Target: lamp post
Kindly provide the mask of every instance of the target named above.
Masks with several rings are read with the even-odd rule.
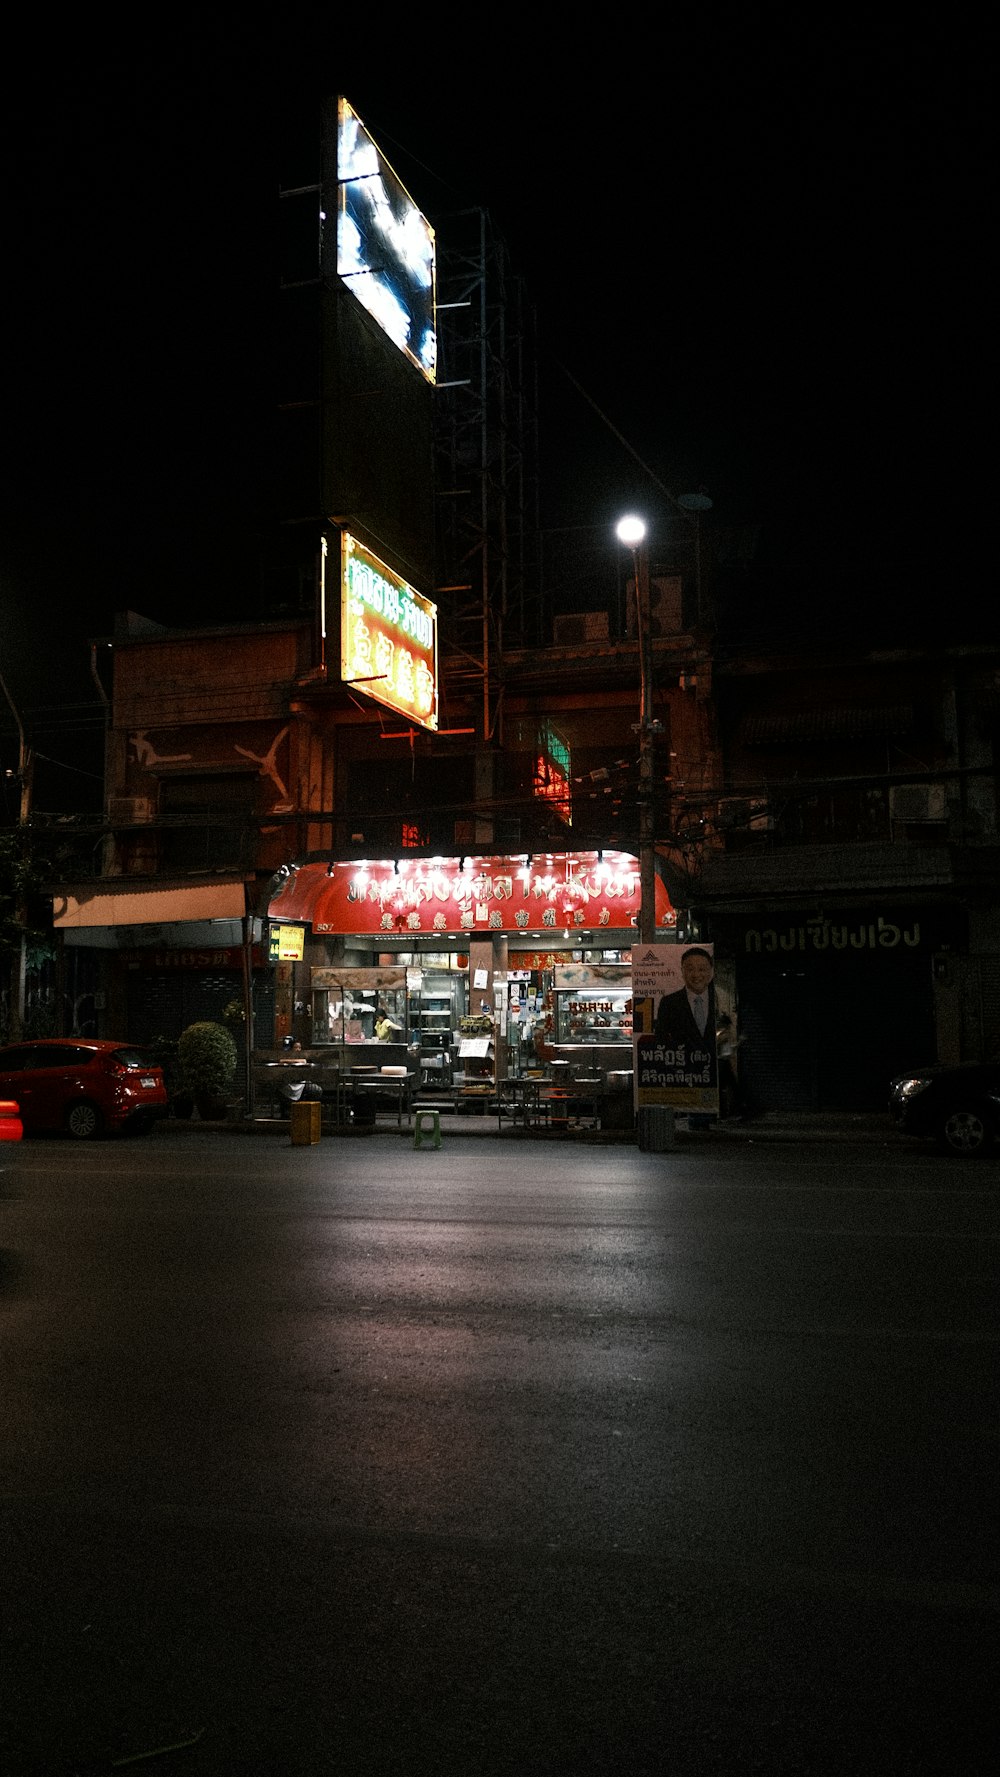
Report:
[[[643,945],[655,942],[655,869],[653,791],[653,738],[658,724],[653,721],[652,708],[649,567],[645,522],[634,514],[619,519],[616,529],[617,538],[632,554],[636,594],[636,616],[640,672],[640,702],[637,728],[639,749],[639,839],[640,895],[639,940]]]

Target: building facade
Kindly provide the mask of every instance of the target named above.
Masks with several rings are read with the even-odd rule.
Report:
[[[717,662],[715,683],[726,792],[710,812],[711,831],[699,860],[695,903],[706,928],[732,960],[740,1010],[744,1083],[758,1104],[793,1108],[882,1108],[891,1075],[930,1061],[974,1060],[1000,1053],[1000,855],[997,820],[998,652],[955,647],[931,652],[759,657]]]

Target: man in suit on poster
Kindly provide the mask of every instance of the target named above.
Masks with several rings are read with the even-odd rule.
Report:
[[[713,1086],[717,1080],[716,1035],[716,1006],[714,982],[714,963],[711,953],[696,946],[685,950],[681,958],[682,988],[661,998],[656,1013],[654,1032],[657,1042],[672,1049],[684,1043],[688,1053],[703,1052],[710,1056],[710,1082]]]

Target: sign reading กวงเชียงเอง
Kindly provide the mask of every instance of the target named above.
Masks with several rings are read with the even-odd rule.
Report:
[[[719,1103],[713,944],[694,943],[685,945],[643,945],[632,947],[633,1045],[636,1108],[660,1106],[718,1114]]]

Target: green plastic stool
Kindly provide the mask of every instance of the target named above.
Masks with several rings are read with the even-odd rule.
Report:
[[[436,1150],[441,1148],[440,1114],[437,1110],[415,1109],[414,1140],[413,1145],[415,1149],[421,1147],[423,1133],[433,1134],[433,1145]]]

